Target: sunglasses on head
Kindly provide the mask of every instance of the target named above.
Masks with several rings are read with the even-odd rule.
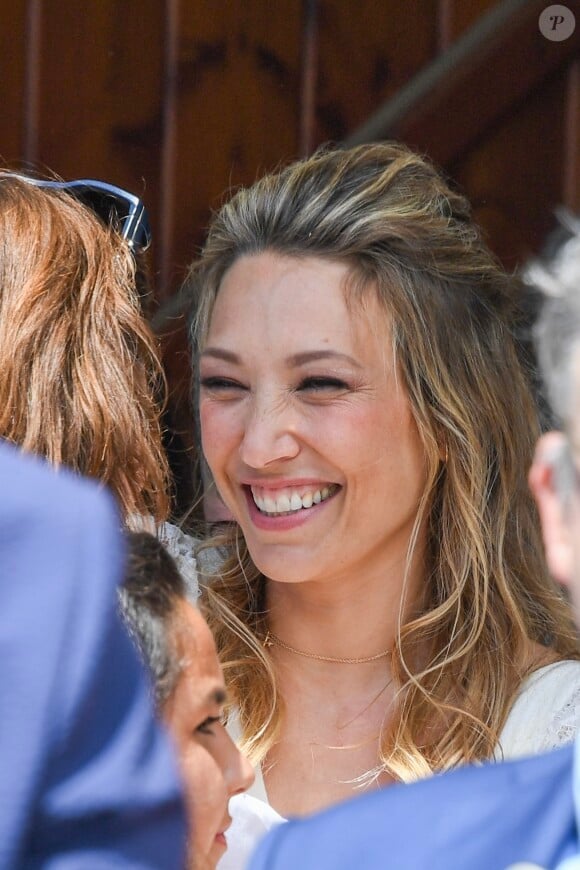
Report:
[[[151,231],[145,207],[138,197],[114,185],[102,181],[90,179],[80,179],[67,182],[41,179],[12,172],[12,176],[37,187],[66,191],[88,207],[106,224],[115,226],[133,252],[142,252],[149,247],[151,240]]]

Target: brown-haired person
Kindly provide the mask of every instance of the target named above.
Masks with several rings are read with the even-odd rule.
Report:
[[[253,780],[252,768],[228,735],[223,722],[222,711],[226,698],[226,691],[214,641],[204,618],[186,598],[186,586],[173,560],[156,537],[144,532],[127,534],[128,560],[125,579],[120,592],[121,613],[151,675],[156,707],[160,718],[165,721],[176,747],[181,771],[191,836],[189,866],[198,870],[213,870],[227,848],[228,831],[231,821],[228,809],[230,798],[243,793]],[[252,845],[258,835],[254,832]]]
[[[125,525],[145,523],[160,527],[169,514],[169,470],[161,439],[160,419],[165,383],[155,339],[143,316],[135,281],[136,259],[145,212],[139,200],[123,190],[99,181],[57,182],[0,170],[0,384],[0,437],[44,458],[107,484],[116,497]],[[195,563],[189,540],[168,523],[161,531],[181,559],[180,566],[195,587]]]
[[[305,814],[382,784],[412,780],[471,761],[533,753],[572,739],[580,723],[580,662],[569,608],[548,575],[543,558],[538,520],[526,479],[538,433],[537,414],[513,336],[517,288],[496,263],[471,220],[469,205],[428,162],[401,145],[388,143],[345,150],[323,150],[239,191],[214,217],[202,255],[190,274],[204,454],[222,498],[237,521],[229,536],[230,557],[207,588],[206,605],[234,707],[231,726],[259,768],[255,790],[284,816]]]

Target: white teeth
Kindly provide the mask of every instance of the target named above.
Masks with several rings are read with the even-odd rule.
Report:
[[[270,513],[276,513],[276,501],[267,495],[263,500],[263,504],[258,504],[261,510]],[[254,501],[256,498],[254,495]]]
[[[336,491],[337,485],[330,485],[314,491],[310,491],[301,496],[296,492],[289,494],[283,493],[276,497],[271,495],[263,496],[259,495],[252,490],[252,495],[255,503],[261,512],[270,515],[281,515],[295,512],[302,509],[308,509],[326,499]]]
[[[290,511],[291,507],[291,503],[290,498],[286,495],[280,495],[277,500],[276,512],[286,512]]]
[[[290,508],[293,512],[302,508],[303,504],[301,497],[294,493],[293,493],[290,500]]]

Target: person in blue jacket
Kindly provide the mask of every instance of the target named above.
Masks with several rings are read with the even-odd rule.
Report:
[[[168,740],[154,720],[147,681],[116,611],[116,588],[124,569],[119,517],[110,497],[92,484],[63,471],[57,472],[40,460],[20,454],[14,447],[0,443],[0,869],[98,870],[104,868],[182,868],[186,831],[176,767]]]
[[[262,843],[249,867],[253,870],[369,870],[380,867],[401,870],[528,870],[535,868],[580,869],[580,740],[573,745],[551,753],[512,762],[464,768],[410,785],[397,785],[348,802],[308,819],[291,821],[274,829]],[[580,221],[568,216],[571,236],[558,252],[552,263],[531,267],[528,277],[549,295],[538,326],[539,358],[551,403],[562,425],[562,431],[551,431],[540,438],[529,480],[540,511],[547,561],[553,577],[567,587],[580,625]]]

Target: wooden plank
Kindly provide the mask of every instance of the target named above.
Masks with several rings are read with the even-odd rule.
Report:
[[[319,0],[304,0],[301,75],[299,155],[305,157],[313,151],[316,133],[316,102],[318,79],[318,45],[319,35],[318,30]]]
[[[505,118],[501,124],[491,127],[478,146],[471,151],[468,157],[449,167],[450,174],[467,194],[473,204],[475,220],[484,228],[489,243],[508,269],[513,269],[539,248],[554,223],[553,209],[562,201],[562,157],[565,134],[566,71],[562,71],[544,83],[511,115]]]
[[[439,20],[440,50],[444,51],[460,36],[477,23],[481,16],[497,5],[502,0],[439,0]]]
[[[0,159],[11,162],[20,161],[24,156],[24,123],[26,107],[25,103],[26,63],[26,29],[27,25],[26,0],[11,0],[9,13],[5,8],[0,19],[0,80],[2,84],[2,116],[0,120]]]
[[[580,212],[580,60],[575,60],[571,65],[568,71],[568,75],[566,99],[566,118],[564,164],[564,181],[563,202],[571,211]]]
[[[164,7],[156,0],[101,0],[97,3],[79,3],[75,0],[44,0],[42,17],[39,138],[38,155],[40,161],[64,177],[101,177],[142,195],[148,207],[154,231],[158,229],[159,193],[159,168],[162,131],[161,91],[163,57]]]
[[[431,0],[358,0],[354,15],[352,5],[341,0],[321,0],[319,16],[319,44],[317,114],[317,141],[339,141],[360,124],[382,103],[413,77],[420,68],[435,56],[437,49],[437,2]]]
[[[298,0],[279,0],[269,15],[263,0],[248,0],[234,5],[227,0],[198,0],[187,3],[183,0],[180,11],[180,31],[176,150],[175,235],[170,260],[176,265],[170,285],[175,286],[203,238],[211,209],[219,205],[226,190],[241,183],[251,183],[257,175],[285,160],[296,156],[298,149],[300,76],[302,28],[302,3]]]
[[[172,252],[172,241],[174,232],[176,177],[177,173],[176,154],[178,74],[179,56],[179,20],[180,4],[179,0],[167,0],[165,12],[166,18],[165,28],[162,100],[162,141],[160,175],[160,232],[158,250],[158,268],[157,298],[164,298],[168,293],[168,287],[172,270],[170,259]]]

